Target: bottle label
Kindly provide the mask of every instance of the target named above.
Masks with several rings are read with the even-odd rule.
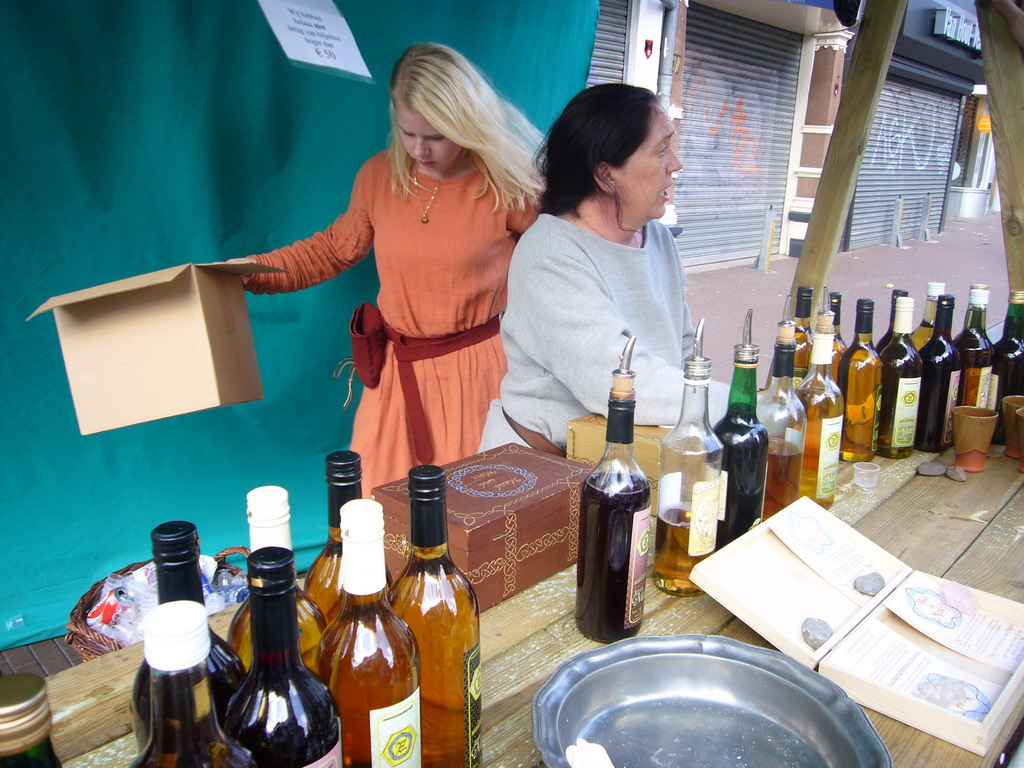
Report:
[[[878,406],[881,401],[881,396],[882,388],[880,382],[876,388],[875,392],[873,418],[873,422],[871,442],[871,452],[876,454],[878,439],[879,429]]]
[[[984,408],[989,407],[988,402],[989,389],[992,370],[992,366],[987,366],[980,369],[975,403],[963,403],[966,405],[973,405]]]
[[[839,461],[843,415],[822,420],[819,447],[818,474],[816,488],[816,494],[817,498],[827,499],[833,497],[835,493]]]
[[[691,557],[704,556],[715,550],[720,499],[723,495],[720,478],[712,480],[693,483],[691,507],[688,553]]]
[[[903,378],[899,380],[893,414],[892,435],[892,444],[894,448],[908,447],[914,444],[916,426],[918,411],[921,377]]]
[[[408,768],[418,768],[421,764],[420,723],[420,692],[419,687],[404,700],[388,707],[369,711],[372,764],[372,768],[394,768],[399,765]]]
[[[465,715],[465,768],[482,768],[481,719],[482,710],[481,695],[480,662],[480,648],[478,644],[463,655],[463,668]]]
[[[804,432],[799,429],[795,429],[791,427],[786,427],[784,442],[796,450],[793,452],[802,452],[804,445]]]
[[[717,519],[720,523],[725,521],[727,508],[728,471],[723,469],[720,474],[719,483],[719,493],[717,513]]]
[[[1000,377],[995,372],[991,372],[988,390],[987,401],[987,407],[1001,412],[1001,405],[999,401],[998,393]]]
[[[650,531],[651,508],[647,507],[634,512],[630,542],[630,557],[626,597],[627,607],[625,614],[624,629],[628,629],[640,624],[643,618],[644,601],[648,562],[651,542]]]
[[[805,366],[794,366],[793,372],[793,376],[794,382],[798,383],[803,380],[806,376],[808,368]]]
[[[952,442],[953,423],[952,418],[952,409],[956,405],[961,377],[961,372],[959,369],[951,372],[949,378],[949,385],[944,418],[944,426],[942,442],[947,445]]]
[[[340,737],[331,750],[319,759],[302,767],[305,768],[341,768],[342,762],[341,740]],[[340,732],[340,721],[339,723],[339,734]]]

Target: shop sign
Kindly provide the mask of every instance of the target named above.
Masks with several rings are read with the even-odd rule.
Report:
[[[947,9],[937,9],[933,31],[934,35],[941,37],[949,41],[975,51],[981,52],[981,35],[979,23],[972,17]]]
[[[983,115],[978,118],[977,125],[978,131],[982,133],[991,133],[992,128],[991,123],[991,115]]]

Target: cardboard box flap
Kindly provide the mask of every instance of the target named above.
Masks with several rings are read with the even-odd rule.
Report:
[[[186,272],[192,266],[211,269],[241,275],[285,271],[277,268],[252,262],[214,262],[202,264],[185,264],[115,281],[49,298],[25,319],[27,321],[42,313],[61,307],[140,289],[145,287],[163,284],[171,282]]]

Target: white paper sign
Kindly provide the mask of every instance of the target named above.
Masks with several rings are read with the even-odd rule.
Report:
[[[347,22],[331,0],[259,0],[259,4],[286,56],[298,65],[327,70],[333,74],[374,82],[363,59]]]

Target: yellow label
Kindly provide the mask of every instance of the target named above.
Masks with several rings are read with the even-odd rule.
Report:
[[[892,444],[894,448],[907,447],[914,445],[919,399],[921,377],[905,378],[899,380],[895,405],[893,413]]]
[[[977,394],[977,402],[972,404],[982,408],[993,407],[989,405],[989,390],[992,373],[992,366],[987,366],[980,369],[980,373]],[[963,403],[966,405],[973,405],[970,403]]]
[[[482,711],[480,669],[480,648],[478,644],[464,654],[463,661],[465,716],[465,768],[481,768],[483,764],[482,757],[481,732],[481,715]]]
[[[1000,378],[998,374],[992,372],[990,375],[990,379],[987,398],[987,407],[998,411],[1001,410],[1001,405],[999,402],[998,391]]]
[[[816,498],[826,499],[834,496],[839,462],[841,435],[843,416],[838,416],[822,420],[819,449],[818,473],[816,487]]]
[[[418,687],[408,698],[391,706],[369,711],[372,763],[372,768],[395,768],[399,766],[406,768],[419,768],[421,763],[420,724],[420,691]]]
[[[719,479],[720,483],[718,505],[717,520],[721,522],[725,521],[727,505],[728,475],[728,470],[722,470]]]
[[[720,479],[711,480],[694,483],[692,493],[688,554],[693,557],[709,554],[715,549],[717,532],[719,500],[722,494]]]
[[[942,442],[947,445],[952,442],[952,432],[953,428],[952,415],[952,410],[956,403],[958,395],[961,376],[960,370],[955,370],[950,373],[949,380],[949,386],[944,418],[944,428]]]

